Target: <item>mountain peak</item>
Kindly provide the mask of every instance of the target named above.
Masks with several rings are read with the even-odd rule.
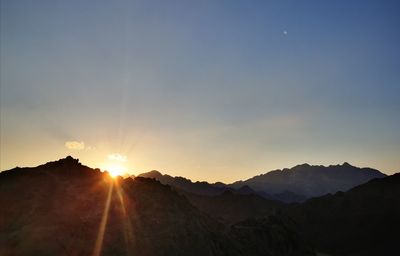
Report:
[[[163,174],[156,170],[153,170],[149,172],[143,173],[137,176],[143,177],[150,178],[157,178],[155,179],[162,177],[163,175]]]
[[[305,197],[315,197],[330,193],[334,193],[338,191],[346,191],[351,188],[366,182],[374,178],[380,178],[386,176],[377,170],[369,168],[361,168],[350,165],[347,161],[341,164],[325,166],[321,165],[311,165],[307,163],[297,165],[290,169],[275,170],[249,179],[242,182],[233,183],[233,187],[237,189],[245,185],[249,185],[254,191],[261,191],[271,195],[280,194],[286,190]]]
[[[347,162],[345,162],[341,165],[344,167],[354,167],[352,165]]]
[[[79,166],[81,165],[79,161],[79,159],[76,159],[69,155],[67,157],[54,161],[48,162],[45,164],[43,165],[46,166]]]
[[[76,159],[69,155],[68,156],[62,159],[58,160],[59,162],[74,163],[79,163],[79,159],[76,158]]]
[[[249,185],[245,185],[241,187],[236,191],[239,194],[255,194],[255,191],[248,186]]]
[[[293,170],[298,169],[307,168],[311,167],[311,165],[307,163],[305,163],[297,165],[290,169],[288,170]]]

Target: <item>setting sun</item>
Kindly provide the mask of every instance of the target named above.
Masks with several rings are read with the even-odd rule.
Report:
[[[127,161],[127,157],[126,156],[119,153],[112,153],[107,155],[107,159],[106,160],[102,165],[102,169],[108,172],[110,176],[114,178],[115,177],[123,175],[126,171],[126,167],[125,165]]]
[[[109,165],[105,168],[108,173],[109,173],[112,178],[113,176],[113,178],[123,174],[124,170],[124,169],[121,165],[115,164],[111,165]]]

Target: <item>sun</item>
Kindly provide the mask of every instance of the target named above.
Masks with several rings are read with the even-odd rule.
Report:
[[[121,176],[127,173],[126,168],[127,158],[128,157],[119,153],[111,153],[113,154],[108,154],[106,160],[100,165],[102,170],[107,171],[110,176],[110,177],[115,178],[119,176]]]
[[[114,178],[123,174],[124,172],[124,167],[120,165],[116,164],[111,164],[109,165],[105,168],[108,172],[110,176]]]

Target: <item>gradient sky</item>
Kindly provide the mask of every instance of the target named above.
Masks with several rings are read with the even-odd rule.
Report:
[[[63,1],[1,0],[1,63],[0,170],[19,166],[32,166],[71,155],[92,167],[103,167],[116,162],[134,174],[154,169],[173,175],[185,176],[194,180],[223,181],[228,182],[253,176],[273,169],[287,167],[306,162],[313,164],[337,164],[346,161],[358,166],[371,166],[389,174],[400,171],[400,1],[215,1]]]

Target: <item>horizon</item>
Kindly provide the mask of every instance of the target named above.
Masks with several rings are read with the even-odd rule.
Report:
[[[22,1],[0,1],[0,171],[20,166],[33,166],[69,155],[94,168],[113,168],[116,173],[128,171],[133,174],[154,170],[199,181],[230,182],[255,176],[266,171],[286,168],[303,163],[325,166],[348,162],[355,166],[370,167],[389,175],[400,171],[400,71],[400,30],[399,1],[336,1],[332,2],[262,1],[131,1],[127,0],[86,2],[78,1]]]
[[[364,166],[357,166],[347,162],[340,163],[327,165],[317,164],[303,163],[294,165],[289,167],[289,166],[276,169],[272,169],[267,171],[262,171],[254,176],[246,177],[241,179],[228,181],[218,180],[214,181],[206,180],[196,180],[186,176],[180,175],[173,175],[165,171],[153,169],[151,170],[138,171],[137,173],[133,173],[128,171],[124,173],[117,173],[117,175],[113,175],[111,170],[111,176],[120,176],[124,178],[132,176],[137,177],[143,174],[155,171],[163,175],[167,175],[175,178],[178,177],[184,178],[189,180],[192,182],[206,182],[212,184],[220,182],[228,185],[238,181],[243,181],[262,175],[275,171],[282,171],[286,169],[292,169],[299,166],[306,165],[313,167],[325,167],[325,168],[337,166],[343,166],[347,164],[353,167],[361,169],[368,168],[378,171],[387,176],[400,173],[395,171],[391,174],[388,174],[378,169],[372,167]],[[99,168],[101,167],[91,166],[86,164],[79,159],[69,155],[66,156],[58,159],[48,160],[47,162],[38,164],[34,166],[16,166],[12,168],[4,170],[0,170],[0,173],[5,171],[9,171],[18,168],[33,168],[49,163],[61,161],[66,159],[70,157],[75,160],[78,160],[78,163],[84,166],[86,166],[92,169],[98,169],[102,172],[106,172],[110,173],[110,170]]]
[[[400,0],[342,0],[330,1],[308,0],[112,0],[39,0],[0,0],[0,206],[0,255],[62,255],[241,256],[398,255],[396,233],[400,228]]]

